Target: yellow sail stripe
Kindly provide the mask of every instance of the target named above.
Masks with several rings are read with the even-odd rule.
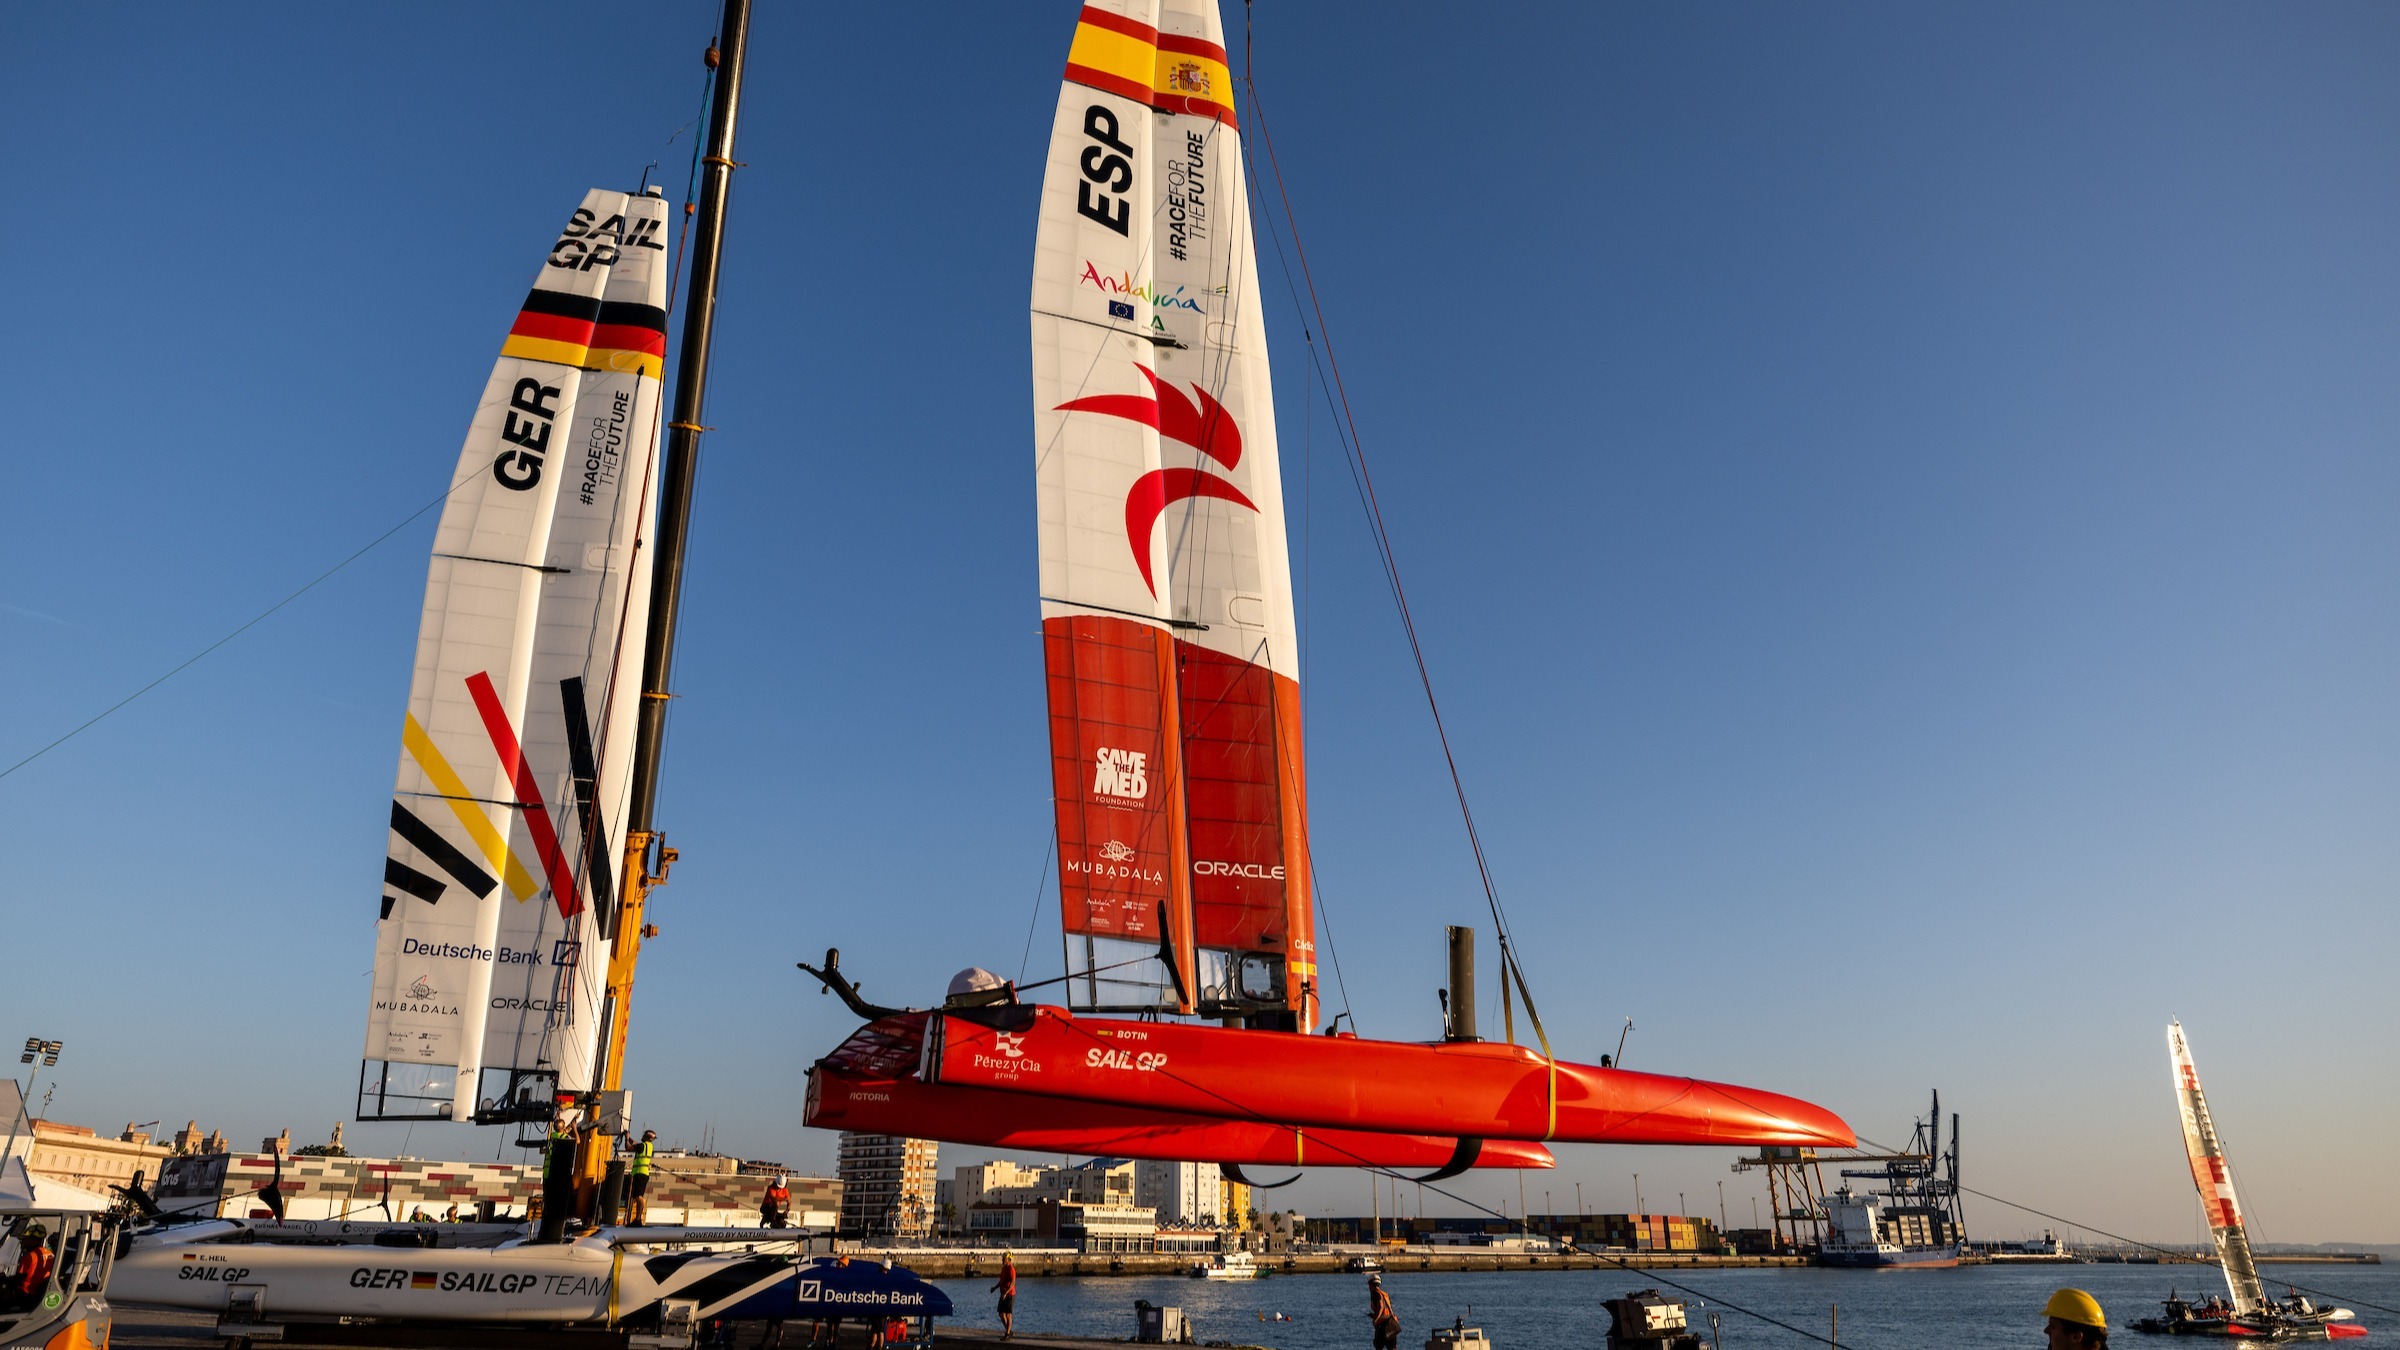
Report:
[[[1079,24],[1073,39],[1068,59],[1068,65],[1115,78],[1137,87],[1150,88],[1158,77],[1156,48],[1151,41],[1083,21]]]
[[[594,371],[637,370],[653,379],[661,379],[664,359],[654,354],[635,350],[593,347],[559,340],[523,335],[511,335],[504,342],[501,354],[506,357],[536,360]]]
[[[503,873],[510,892],[522,902],[540,889],[529,872],[509,850],[505,839],[478,807],[469,790],[411,712],[404,715],[404,747],[434,785],[481,852],[488,866]]]
[[[590,349],[582,368],[593,371],[638,371],[655,380],[661,378],[664,359],[654,354],[635,350],[594,347]]]
[[[583,344],[525,335],[510,335],[502,346],[502,356],[543,361],[575,367],[584,365],[589,348]]]

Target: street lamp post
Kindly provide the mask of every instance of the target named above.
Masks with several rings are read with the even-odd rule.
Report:
[[[1635,1213],[1646,1213],[1642,1202],[1639,1184],[1639,1172],[1633,1172],[1635,1207]]]

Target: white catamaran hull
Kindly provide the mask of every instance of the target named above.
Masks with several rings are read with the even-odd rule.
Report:
[[[264,1289],[261,1304],[274,1317],[395,1317],[413,1320],[491,1322],[616,1322],[645,1315],[664,1297],[701,1298],[701,1316],[749,1297],[792,1275],[793,1259],[772,1255],[654,1254],[622,1251],[601,1240],[490,1249],[420,1249],[358,1246],[191,1245],[134,1252],[118,1263],[111,1292],[120,1301],[214,1311],[224,1309],[235,1287]]]

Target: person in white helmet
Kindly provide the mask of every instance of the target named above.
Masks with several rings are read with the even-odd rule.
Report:
[[[1388,1293],[1383,1289],[1379,1273],[1369,1275],[1369,1316],[1374,1332],[1374,1350],[1397,1350],[1401,1327]]]

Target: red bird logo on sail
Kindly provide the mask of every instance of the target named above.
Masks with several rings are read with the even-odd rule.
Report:
[[[1193,386],[1197,404],[1174,385],[1162,381],[1148,368],[1136,365],[1152,389],[1153,397],[1127,394],[1094,395],[1058,405],[1057,411],[1084,411],[1119,417],[1153,427],[1170,440],[1189,446],[1231,470],[1238,465],[1242,452],[1241,432],[1230,414],[1203,387]],[[1201,496],[1228,501],[1254,511],[1258,509],[1230,480],[1202,468],[1169,468],[1150,471],[1136,480],[1126,497],[1125,516],[1128,541],[1146,586],[1156,596],[1149,545],[1150,530],[1171,502]]]

